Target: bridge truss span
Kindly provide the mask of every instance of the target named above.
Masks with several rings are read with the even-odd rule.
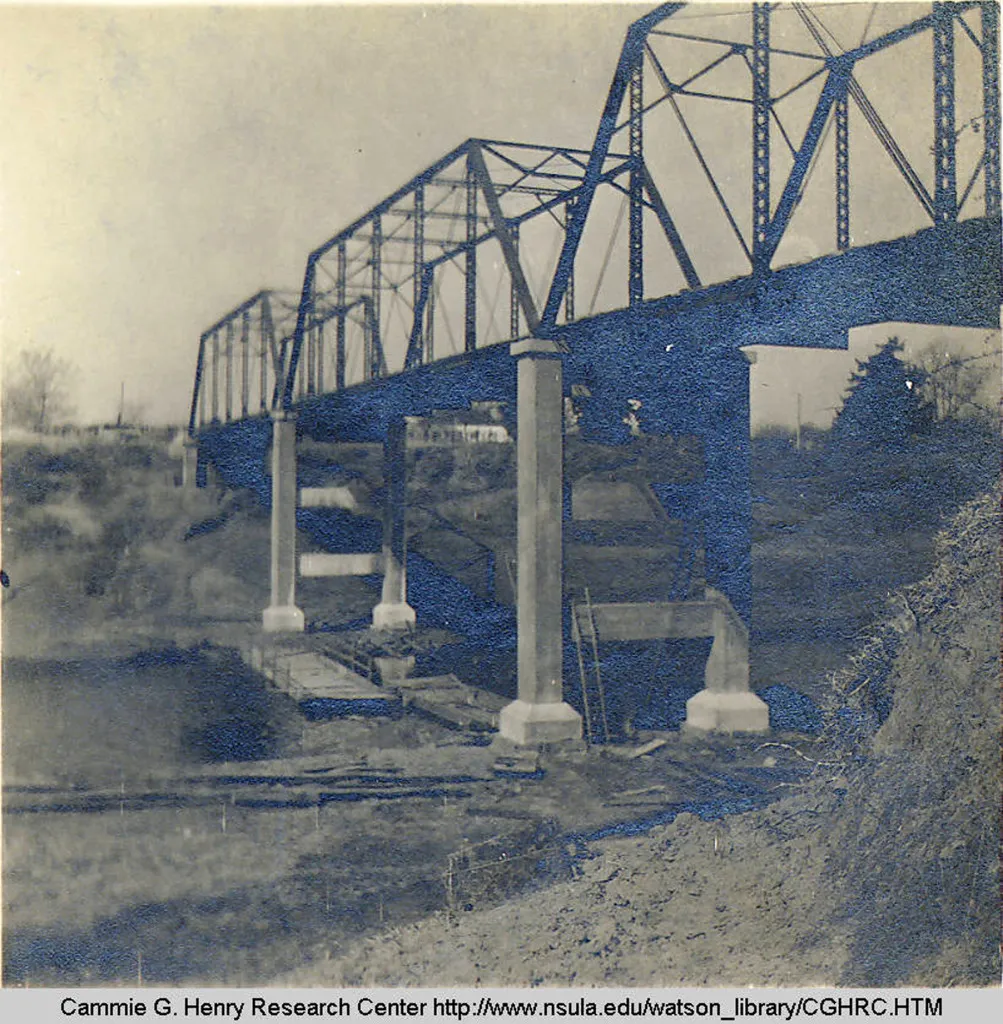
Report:
[[[470,138],[310,253],[292,324],[287,301],[269,329],[261,292],[205,331],[200,342],[190,427],[229,421],[378,380],[431,362],[533,335],[574,342],[576,323],[626,308],[643,314],[649,306],[742,278],[769,284],[776,270],[975,218],[998,224],[1000,213],[998,23],[996,3],[961,0],[957,3],[856,5],[833,14],[812,4],[752,4],[745,14],[663,3],[628,29],[591,149]]]
[[[741,10],[663,3],[628,28],[590,149],[470,138],[310,252],[297,298],[259,292],[201,334],[190,425],[199,453],[236,481],[272,496],[273,607],[299,623],[294,603],[297,434],[322,442],[382,442],[386,468],[400,464],[403,419],[486,404],[500,409],[517,442],[519,695],[504,726],[520,742],[571,735],[578,726],[570,709],[561,712],[562,608],[569,601],[561,524],[587,548],[597,546],[605,523],[574,523],[574,488],[610,487],[609,500],[637,485],[699,557],[702,585],[722,599],[707,677],[714,718],[766,727],[748,692],[747,633],[752,611],[749,345],[846,349],[852,328],[895,321],[998,329],[1001,293],[998,7],[994,0],[959,0],[953,3],[753,4]],[[384,516],[384,604],[409,621],[404,513],[389,501]],[[684,440],[699,456],[692,476],[680,477],[674,454]],[[582,555],[593,568],[610,553]],[[271,482],[263,466],[272,446]]]

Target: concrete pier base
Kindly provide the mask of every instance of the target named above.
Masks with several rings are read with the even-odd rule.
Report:
[[[416,612],[407,602],[400,602],[386,603],[382,602],[373,608],[372,629],[381,630],[410,630],[416,625]]]
[[[688,700],[685,727],[690,730],[702,731],[763,733],[769,731],[769,714],[767,705],[749,689],[749,648],[747,628],[727,598],[714,588],[706,587],[705,597],[712,610],[712,634],[714,639],[705,670],[705,689]]]
[[[566,702],[546,703],[530,703],[518,698],[501,710],[499,718],[499,732],[502,737],[522,746],[568,741],[580,739],[582,731],[582,717]]]
[[[769,731],[769,715],[767,705],[751,691],[730,693],[713,691],[705,689],[687,700],[686,730],[723,732],[727,733],[740,732],[762,733]]]
[[[296,606],[295,595],[296,569],[296,515],[297,487],[295,418],[290,414],[280,412],[273,414],[273,436],[271,461],[272,487],[270,567],[271,591],[270,605],[262,612],[262,627],[265,632],[299,632],[305,629],[304,613]]]
[[[303,611],[294,605],[287,606],[269,606],[262,611],[262,630],[267,633],[288,632],[302,632],[305,628],[305,619]]]
[[[518,538],[517,601],[518,657],[518,698],[500,711],[499,730],[501,737],[523,746],[580,739],[582,732],[581,716],[563,700],[562,572],[563,400],[561,353],[554,342],[531,339],[511,345],[511,354],[519,360],[517,383]]]

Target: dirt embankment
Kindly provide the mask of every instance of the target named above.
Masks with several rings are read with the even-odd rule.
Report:
[[[987,496],[964,507],[938,539],[936,569],[922,582],[901,592],[857,658],[831,680],[834,698],[823,737],[800,754],[817,761],[811,780],[766,810],[707,823],[687,814],[640,837],[597,841],[573,868],[574,876],[479,912],[437,915],[419,924],[382,933],[340,957],[321,947],[308,952],[312,964],[275,981],[295,985],[659,985],[744,984],[991,985],[999,980],[999,497]],[[875,735],[865,738],[881,701],[892,703],[890,713]]]

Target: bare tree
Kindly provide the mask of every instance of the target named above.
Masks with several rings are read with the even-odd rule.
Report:
[[[69,389],[73,368],[69,362],[57,356],[51,349],[30,349],[21,352],[5,377],[3,392],[3,413],[5,421],[40,432],[48,431],[59,420],[72,412]]]
[[[924,395],[935,411],[936,419],[940,421],[960,418],[963,414],[987,410],[984,398],[992,369],[990,357],[985,354],[964,353],[959,347],[935,341],[920,353],[916,364],[925,372],[923,387]]]

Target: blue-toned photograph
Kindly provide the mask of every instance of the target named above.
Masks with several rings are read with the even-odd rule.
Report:
[[[985,987],[1000,985],[1001,208],[999,2],[622,3],[0,6],[2,393],[2,985],[9,988],[563,989]]]

